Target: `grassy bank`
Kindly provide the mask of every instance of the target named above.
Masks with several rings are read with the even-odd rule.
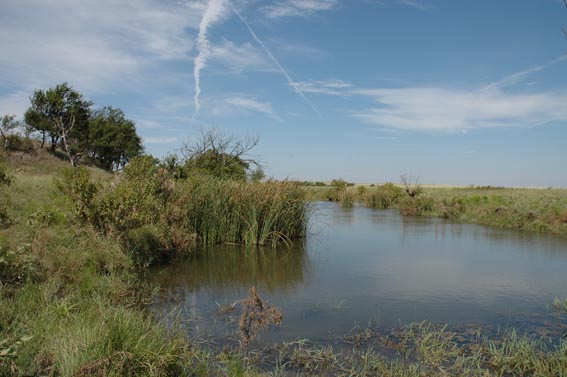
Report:
[[[199,178],[183,181],[170,180],[159,168],[133,164],[121,177],[91,167],[63,174],[67,164],[48,154],[14,155],[9,157],[6,182],[0,186],[6,218],[0,230],[0,376],[50,375],[55,376],[186,376],[381,375],[389,376],[460,375],[496,376],[507,375],[563,375],[567,374],[566,347],[562,340],[552,344],[534,336],[524,338],[512,331],[497,337],[474,334],[464,339],[460,333],[426,323],[408,326],[385,334],[374,328],[356,329],[323,345],[304,341],[276,344],[263,349],[256,348],[253,342],[248,351],[229,341],[217,347],[203,339],[188,339],[181,323],[174,321],[163,322],[146,309],[154,289],[144,282],[140,268],[179,249],[190,252],[195,243],[228,243],[269,244],[305,234],[303,195],[294,184],[272,182],[248,184]]]
[[[392,184],[374,186],[361,186],[346,188],[344,193],[338,196],[334,187],[304,187],[310,200],[340,200],[345,197],[347,206],[356,201],[368,207],[377,209],[398,208],[403,215],[437,217],[459,222],[464,222],[513,229],[567,236],[567,189],[544,189],[481,187],[454,188],[450,187],[421,187],[418,194],[412,198],[407,195],[402,187]]]
[[[141,268],[175,252],[189,252],[197,242],[234,242],[252,244],[270,244],[304,235],[306,219],[302,192],[291,184],[271,182],[255,184],[223,182],[212,179],[174,181],[147,159],[135,162],[120,176],[92,168],[68,170],[66,163],[42,150],[35,155],[11,154],[0,169],[3,179],[1,190],[3,219],[0,230],[0,375],[105,375],[195,375],[196,371],[207,369],[202,366],[202,350],[186,338],[176,325],[161,323],[145,309],[152,298],[153,288],[145,284],[139,273]]]

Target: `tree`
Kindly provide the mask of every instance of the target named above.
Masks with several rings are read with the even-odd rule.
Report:
[[[251,165],[259,166],[259,162],[255,159],[249,156],[249,152],[259,143],[259,137],[246,137],[242,139],[238,139],[232,135],[226,134],[214,129],[207,131],[202,131],[198,139],[184,143],[181,149],[181,153],[185,160],[185,167],[190,172],[205,173],[223,179],[246,180],[247,173]]]
[[[81,156],[84,146],[88,140],[88,132],[90,109],[92,102],[84,100],[82,95],[67,84],[63,83],[47,90],[36,90],[30,100],[31,104],[25,114],[25,122],[43,134],[42,148],[47,134],[51,139],[51,150],[54,151],[60,142],[72,166],[76,165],[76,159]]]
[[[419,183],[419,177],[414,177],[410,175],[410,176],[404,174],[400,177],[406,193],[410,198],[413,198],[420,194],[422,191],[421,185]]]
[[[142,140],[137,134],[134,122],[125,118],[125,115],[122,110],[108,106],[94,112],[89,123],[88,136],[88,140],[86,148],[88,156],[99,166],[108,170],[121,169],[133,158],[141,155],[143,151]]]
[[[254,170],[249,173],[249,179],[253,182],[259,182],[266,178],[266,175],[262,167],[261,166],[257,166],[255,170]]]
[[[19,122],[15,120],[15,115],[6,115],[0,118],[0,135],[2,138],[4,145],[4,149],[7,151],[9,148],[9,136],[12,130],[19,126]]]

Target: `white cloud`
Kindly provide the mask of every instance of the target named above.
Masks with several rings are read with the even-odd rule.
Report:
[[[30,93],[23,91],[17,91],[3,97],[0,97],[0,116],[11,114],[16,115],[18,118],[21,117],[29,105],[29,99]]]
[[[135,85],[146,71],[154,64],[164,60],[177,59],[187,60],[194,40],[187,34],[188,29],[196,29],[204,7],[201,1],[124,0],[119,2],[112,0],[86,0],[82,1],[68,0],[53,1],[31,0],[4,1],[0,7],[0,44],[4,52],[0,58],[0,85],[14,89],[12,95],[24,89],[29,97],[33,88],[44,88],[66,81],[81,91],[102,91],[115,88],[117,83]]]
[[[237,96],[236,97],[226,98],[224,102],[229,105],[238,109],[243,110],[247,112],[252,112],[261,113],[269,116],[278,121],[282,121],[281,117],[276,113],[270,103],[264,102],[259,101],[254,98],[250,97],[243,97]]]
[[[275,18],[297,16],[304,17],[309,16],[317,12],[330,10],[334,8],[339,4],[338,0],[286,0],[284,1],[280,1],[273,5],[262,8],[263,13],[270,18]]]
[[[344,81],[335,79],[329,80],[319,80],[304,82],[295,82],[294,84],[290,84],[295,88],[307,93],[313,93],[330,95],[337,96],[346,96],[350,95],[349,89],[353,88],[351,84]]]
[[[220,22],[223,19],[227,12],[226,4],[224,0],[209,0],[205,11],[199,25],[199,32],[197,38],[197,46],[198,54],[194,62],[194,71],[195,91],[194,100],[195,110],[194,114],[195,116],[199,113],[200,107],[200,103],[199,99],[201,91],[200,80],[200,71],[205,68],[208,59],[211,54],[211,48],[208,36],[208,29],[216,23]]]
[[[164,144],[177,142],[180,139],[177,137],[144,137],[143,139],[143,143],[150,144]]]
[[[240,74],[244,71],[249,70],[268,72],[277,72],[277,71],[273,64],[265,54],[248,42],[237,44],[229,40],[225,40],[218,44],[210,46],[210,60],[215,60],[217,61],[230,70],[230,73]]]
[[[356,112],[354,116],[368,123],[379,125],[383,127],[415,131],[442,131],[446,132],[465,131],[476,128],[493,127],[526,126],[537,125],[559,120],[567,120],[567,94],[561,93],[513,94],[504,92],[498,89],[471,91],[431,88],[401,88],[397,89],[378,89],[356,90],[352,93],[369,97],[379,106]]]

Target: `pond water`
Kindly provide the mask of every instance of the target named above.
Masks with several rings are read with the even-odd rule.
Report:
[[[235,336],[239,324],[235,318],[218,314],[219,307],[245,297],[250,287],[255,286],[262,298],[281,309],[284,315],[283,325],[279,328],[262,334],[262,342],[299,339],[324,340],[346,333],[357,324],[364,327],[370,321],[384,329],[424,320],[458,326],[473,324],[498,327],[514,326],[546,328],[563,321],[552,308],[554,297],[567,297],[567,242],[565,238],[512,231],[467,224],[456,224],[437,219],[401,217],[396,210],[375,210],[359,207],[344,209],[333,203],[315,203],[308,239],[295,241],[293,248],[245,248],[234,246],[221,246],[198,251],[192,259],[157,269],[152,272],[151,280],[162,288],[153,308],[165,316],[175,313],[187,323],[190,335],[220,339]]]

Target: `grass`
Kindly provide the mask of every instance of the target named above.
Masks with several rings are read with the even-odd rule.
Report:
[[[7,160],[8,174],[14,181],[1,187],[10,223],[9,227],[0,229],[0,375],[60,375],[64,376],[121,375],[210,375],[209,361],[203,362],[205,351],[187,339],[181,328],[163,323],[152,315],[146,308],[152,297],[153,288],[144,283],[137,267],[130,230],[139,230],[144,238],[144,229],[169,223],[146,223],[143,216],[156,215],[169,221],[185,218],[184,224],[205,243],[230,242],[268,244],[304,235],[307,209],[302,198],[303,193],[295,184],[272,182],[250,184],[211,180],[174,182],[168,179],[161,180],[156,169],[148,180],[127,176],[117,181],[112,174],[88,167],[75,188],[96,189],[81,197],[84,202],[78,203],[61,194],[54,181],[68,164],[41,150],[35,155],[10,155]],[[171,185],[168,198],[173,201],[162,206],[150,202],[161,198],[163,184]],[[218,366],[218,370],[238,372],[242,360],[236,359]],[[100,216],[101,222],[84,221],[94,215]],[[112,194],[117,195],[119,200],[106,202]],[[173,212],[164,213],[151,211],[165,209]],[[119,204],[116,211],[110,211],[115,203]]]
[[[478,224],[496,227],[567,236],[567,189],[554,189],[483,187],[468,187],[464,188],[448,187],[421,187],[421,193],[414,198],[410,198],[404,194],[400,187],[392,184],[386,184],[381,186],[365,187],[362,194],[356,188],[346,188],[347,192],[359,202],[370,208],[398,208],[403,215],[437,217],[448,219],[452,221]],[[333,189],[329,187],[305,187],[307,198],[311,200],[328,200]],[[352,205],[349,198],[348,205]]]
[[[142,278],[122,233],[108,227],[106,231],[77,219],[74,209],[55,187],[53,178],[66,164],[49,155],[39,154],[36,165],[22,157],[12,156],[8,161],[9,174],[15,178],[10,186],[1,186],[2,197],[8,199],[7,213],[11,221],[9,228],[0,229],[0,376],[50,375],[55,376],[276,376],[292,375],[399,376],[506,376],[559,376],[567,374],[567,346],[563,338],[552,344],[545,340],[518,334],[512,330],[497,338],[482,336],[480,332],[466,341],[448,328],[425,323],[411,325],[386,334],[374,328],[356,329],[331,343],[319,344],[301,341],[273,345],[266,349],[233,347],[228,343],[217,347],[202,339],[187,339],[182,322],[162,322],[147,309],[153,290]],[[174,207],[181,211],[172,217],[195,213],[187,222],[203,242],[271,243],[275,240],[304,234],[305,207],[302,194],[294,184],[270,182],[246,186],[242,183],[207,181],[197,182],[175,182]],[[91,168],[90,173],[111,190],[112,175]],[[554,208],[562,203],[563,194],[552,192],[544,201]],[[506,191],[498,190],[499,203],[508,201]],[[536,195],[533,199],[540,207],[543,199]],[[335,308],[339,311],[344,303],[338,303]],[[366,195],[370,190],[353,194]],[[239,261],[228,258],[228,263]]]

